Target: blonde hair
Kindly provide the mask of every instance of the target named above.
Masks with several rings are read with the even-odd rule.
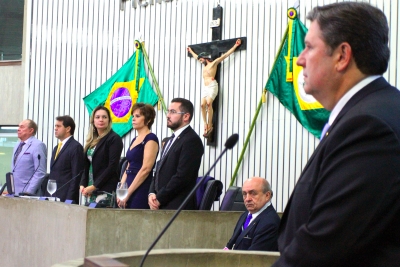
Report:
[[[90,121],[89,132],[87,136],[86,143],[84,150],[85,154],[86,153],[88,149],[95,147],[104,136],[108,134],[111,130],[112,125],[112,121],[110,112],[106,107],[102,106],[99,106],[94,109],[90,118]],[[106,111],[107,114],[109,119],[109,122],[108,126],[104,132],[100,137],[97,130],[97,129],[94,125],[94,118],[95,114],[98,110],[102,110]]]

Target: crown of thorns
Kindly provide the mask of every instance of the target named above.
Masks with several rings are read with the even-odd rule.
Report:
[[[203,52],[198,55],[198,59],[202,59],[200,58],[212,60],[211,54],[207,52]]]

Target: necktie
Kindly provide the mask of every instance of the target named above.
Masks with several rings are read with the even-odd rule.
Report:
[[[159,189],[159,169],[163,160],[165,159],[165,155],[166,155],[175,137],[175,136],[173,133],[172,135],[168,141],[168,143],[166,144],[162,154],[161,159],[157,162],[156,167],[156,173],[154,178],[155,184],[155,189],[158,193]]]
[[[17,158],[22,150],[22,147],[26,144],[23,142],[21,142],[18,147],[15,153],[14,158],[14,166],[16,163]]]
[[[327,132],[330,127],[329,123],[326,123],[323,129],[322,130],[321,134],[320,141],[324,138]]]
[[[248,226],[252,218],[252,214],[249,214],[247,217],[243,226],[243,230],[245,230]]]
[[[173,133],[169,140],[163,152],[162,158],[164,158],[168,151],[175,137],[175,136]]]
[[[55,155],[55,159],[56,159],[61,149],[62,143],[63,142],[59,142],[58,145],[57,150]]]

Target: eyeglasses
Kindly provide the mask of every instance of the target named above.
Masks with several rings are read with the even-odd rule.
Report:
[[[173,110],[168,110],[167,113],[169,114],[173,114],[171,115],[176,114],[184,114],[187,112],[176,112],[178,111],[171,109]]]

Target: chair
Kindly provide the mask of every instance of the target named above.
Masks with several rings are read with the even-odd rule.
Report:
[[[123,173],[123,171],[122,170],[126,169],[126,163],[127,161],[126,157],[121,157],[119,162],[118,175],[119,179],[121,180]],[[124,165],[125,163],[125,167]]]
[[[14,178],[12,172],[8,172],[7,174],[6,172],[6,183],[5,183],[6,185],[8,194],[12,194],[11,195],[15,193],[14,190],[15,192],[14,182]]]
[[[122,158],[120,162],[119,177],[119,181],[121,181],[122,177],[123,176],[128,164],[128,160],[125,159],[127,158],[123,158],[123,161]],[[122,160],[122,164],[121,162]]]
[[[41,184],[36,193],[37,193],[38,196],[50,196],[48,192],[47,191],[47,185],[49,178],[49,174],[47,173],[44,177]]]
[[[206,185],[203,196],[198,207],[199,210],[210,210],[214,202],[219,200],[220,196],[222,193],[223,185],[221,181],[213,179],[214,180],[209,180],[206,184]]]
[[[242,196],[241,187],[239,187],[231,186],[227,191],[222,202],[220,207],[220,211],[245,211],[247,210],[244,204],[243,198]]]

